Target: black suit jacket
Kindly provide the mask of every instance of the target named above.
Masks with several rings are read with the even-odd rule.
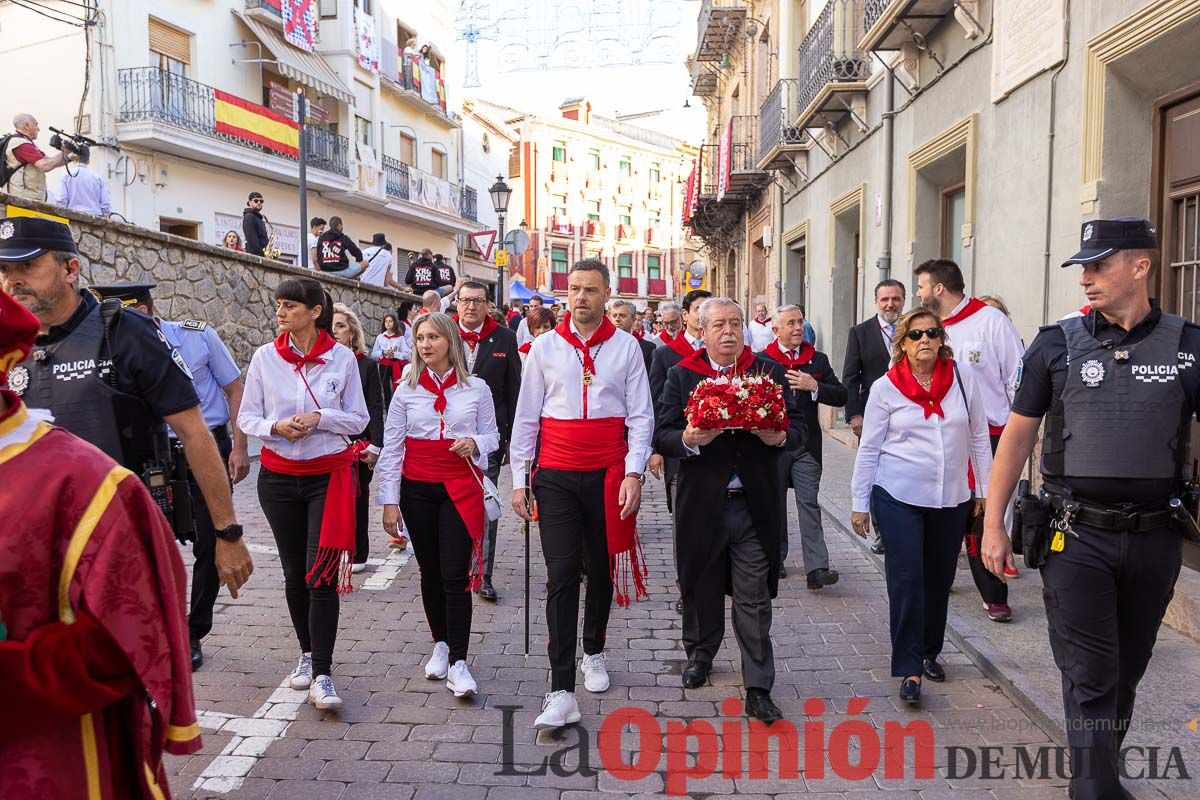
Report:
[[[656,422],[661,418],[660,405],[667,378],[668,371],[682,360],[682,356],[672,348],[665,346],[655,346],[648,372],[648,376]],[[655,451],[664,456],[664,484],[669,487],[675,479],[678,472],[678,459],[661,452],[655,447]],[[668,487],[667,495],[668,512],[674,512],[673,496]]]
[[[687,424],[685,414],[687,400],[703,376],[677,365],[668,372],[655,431],[654,448],[665,456],[679,459],[679,472],[675,503],[675,541],[677,569],[681,583],[692,579],[699,560],[709,558],[717,546],[716,536],[727,499],[727,487],[735,472],[742,481],[755,529],[770,564],[768,581],[771,597],[776,596],[780,563],[780,537],[786,534],[786,488],[779,463],[787,450],[802,447],[806,436],[805,422],[794,392],[788,388],[785,369],[774,361],[758,358],[750,371],[766,373],[783,386],[790,424],[784,447],[770,447],[748,431],[725,432],[692,456],[683,443],[682,436]]]
[[[491,390],[500,436],[500,452],[504,451],[510,439],[521,380],[521,361],[515,334],[505,326],[498,326],[486,337],[478,342],[472,374],[484,380]]]
[[[822,463],[822,434],[817,407],[822,404],[837,407],[846,406],[848,394],[846,387],[842,385],[832,367],[826,354],[816,350],[811,361],[796,369],[810,375],[818,382],[817,397],[814,401],[810,392],[796,391],[798,404],[805,420],[806,430],[806,439],[803,447],[815,458],[818,463]],[[759,357],[776,363],[764,351]]]
[[[658,348],[650,342],[644,339],[639,339],[638,341],[643,357],[648,374],[650,372],[653,356]]]
[[[842,377],[848,396],[845,405],[845,415],[848,420],[864,414],[871,385],[890,369],[890,359],[877,318],[873,317],[851,328],[849,332]]]

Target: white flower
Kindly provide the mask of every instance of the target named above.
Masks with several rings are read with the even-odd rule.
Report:
[[[720,408],[720,414],[723,419],[730,419],[730,414],[727,408]]]
[[[756,411],[758,417],[762,418],[767,416],[767,409],[759,407]]]

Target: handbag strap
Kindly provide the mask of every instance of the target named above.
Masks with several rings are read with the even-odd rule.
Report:
[[[973,423],[971,417],[969,406],[969,402],[957,363],[952,363],[953,368],[957,384],[966,410],[968,422],[968,459],[977,482],[978,482],[980,473],[975,465],[975,461],[973,455]]]
[[[312,399],[318,410],[324,410],[320,403],[315,396],[307,379],[304,369],[302,368],[296,372],[301,378],[304,384],[309,397]],[[347,447],[351,445],[350,439],[342,434],[336,434],[346,443]]]

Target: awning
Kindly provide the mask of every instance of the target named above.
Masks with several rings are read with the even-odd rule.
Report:
[[[519,279],[513,279],[510,285],[510,298],[517,300],[527,301],[535,296],[539,297],[546,303],[552,305],[556,305],[560,299],[556,297],[531,290]]]
[[[252,31],[275,61],[278,71],[283,75],[318,91],[348,104],[354,105],[354,96],[331,66],[318,53],[309,53],[285,42],[280,32],[255,19],[233,10],[234,14]]]

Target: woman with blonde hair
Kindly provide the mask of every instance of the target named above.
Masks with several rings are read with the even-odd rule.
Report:
[[[941,682],[946,674],[937,660],[943,646],[948,604],[967,521],[973,503],[982,511],[991,459],[987,420],[977,384],[957,369],[939,316],[924,308],[910,311],[897,321],[891,369],[871,386],[852,481],[852,527],[864,539],[870,527],[870,508],[875,509],[886,551],[885,576],[889,600],[893,676],[901,678],[900,697],[909,704],[919,703],[922,676]],[[973,467],[974,484],[969,481],[968,467]]]
[[[466,663],[472,611],[472,590],[481,586],[483,577],[483,537],[487,522],[484,505],[483,474],[490,453],[499,447],[499,435],[491,393],[486,383],[468,372],[458,324],[444,313],[428,313],[418,318],[413,327],[413,361],[393,397],[384,429],[384,448],[377,467],[379,478],[378,503],[383,506],[383,526],[395,537],[403,520],[407,525],[419,567],[422,601],[435,646],[423,669],[428,680],[447,680],[446,686],[458,697],[475,695],[477,688]]]

